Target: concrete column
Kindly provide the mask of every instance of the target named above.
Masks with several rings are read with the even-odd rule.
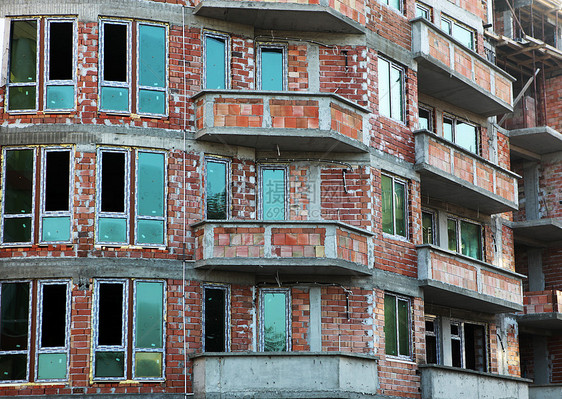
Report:
[[[534,248],[532,249],[527,249],[528,267],[529,291],[544,291],[545,287],[545,280],[542,267],[542,249]]]
[[[446,317],[440,317],[440,336],[442,352],[441,351],[442,360],[442,364],[446,366],[452,366],[452,356],[451,341],[451,337],[450,330],[451,332],[450,322],[450,318]]]
[[[523,172],[524,182],[525,210],[527,220],[536,220],[540,218],[539,189],[539,180],[538,163],[527,163],[524,168],[524,174]]]
[[[546,337],[542,336],[535,335],[533,338],[533,345],[534,367],[534,384],[540,385],[541,384],[547,384],[551,382],[551,369],[549,365],[547,343]]]
[[[308,340],[310,347],[310,351],[315,352],[319,352],[322,350],[321,329],[321,287],[311,287],[309,290],[310,312],[310,320],[308,332]]]
[[[308,65],[307,67],[309,87],[309,91],[314,92],[320,92],[320,69],[319,50],[318,45],[314,44],[307,44],[307,61]]]

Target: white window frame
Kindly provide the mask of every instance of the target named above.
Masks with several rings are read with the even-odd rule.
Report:
[[[69,280],[39,280],[37,284],[37,299],[38,303],[36,307],[36,329],[35,372],[35,381],[47,382],[67,381],[69,377],[70,359],[70,337],[71,315],[71,296],[72,294]],[[43,287],[47,285],[66,285],[66,302],[65,306],[66,312],[65,339],[65,347],[41,348],[43,307]],[[65,352],[67,361],[66,368],[66,378],[60,379],[39,379],[38,375],[39,367],[39,355],[49,353],[60,353],[64,351]]]
[[[231,159],[223,157],[211,155],[205,155],[205,173],[204,202],[204,218],[207,219],[207,182],[208,162],[225,163],[225,189],[226,193],[225,194],[226,220],[229,220],[231,217],[231,192],[230,187],[232,179],[231,176]]]
[[[99,59],[98,74],[99,78],[98,91],[98,107],[99,111],[111,114],[130,114],[132,105],[132,27],[132,21],[126,20],[104,18],[100,18],[98,26],[99,28]],[[105,41],[104,26],[105,24],[123,25],[127,27],[127,75],[127,82],[109,81],[104,79],[104,62],[105,56],[104,47]],[[102,108],[101,98],[102,96],[102,87],[125,88],[128,90],[128,107],[127,111],[106,109]]]
[[[435,211],[423,208],[422,209],[422,235],[423,233],[423,214],[429,214],[431,217],[432,223],[431,227],[432,229],[431,233],[432,239],[432,243],[429,243],[429,245],[436,245],[438,237],[436,233],[437,233],[437,214]],[[422,244],[423,242],[423,236],[422,238]],[[428,244],[423,244],[426,245]]]
[[[444,113],[442,119],[442,126],[445,126],[445,119],[452,121],[452,140],[451,142],[457,145],[462,148],[466,151],[478,155],[480,155],[481,136],[480,138],[481,131],[480,126],[477,124],[464,119],[458,117],[448,113]],[[465,148],[460,146],[460,144],[457,144],[457,136],[456,127],[459,122],[475,127],[476,143],[475,142],[476,150],[477,151],[473,152]],[[444,137],[444,129],[442,129],[442,133],[445,140],[449,140]]]
[[[380,112],[381,94],[381,85],[380,72],[378,69],[378,86],[379,84],[378,92],[379,110],[379,114],[382,116],[404,124],[406,120],[406,104],[407,100],[406,91],[405,81],[406,71],[403,67],[391,61],[387,58],[379,54],[378,57],[377,68],[379,69],[381,61],[387,63],[389,68],[388,97],[388,102],[390,110],[390,115],[385,115]],[[401,115],[400,119],[395,118],[392,114],[392,93],[393,87],[391,83],[390,74],[392,68],[400,73],[400,80],[401,84],[400,93],[400,102],[401,100],[400,109]]]
[[[434,331],[428,332],[426,328],[425,333],[425,337],[430,336],[435,337],[436,343],[436,358],[437,364],[442,364],[442,354],[440,341],[441,337],[440,330],[439,319],[437,316],[429,315],[425,315],[424,322],[430,321],[433,322],[434,327]],[[427,347],[427,338],[425,341],[426,349]],[[427,363],[427,356],[426,361]]]
[[[38,17],[34,18],[10,18],[8,41],[9,42],[7,51],[8,59],[8,75],[6,80],[5,103],[5,109],[7,113],[14,114],[36,113],[38,110],[39,104],[39,82],[41,37],[40,33],[41,29],[41,18]],[[10,77],[9,77],[12,60],[11,53],[12,23],[17,21],[35,21],[37,25],[36,34],[36,71],[35,82],[32,84],[20,82],[21,83],[10,83]],[[35,106],[33,109],[17,110],[10,110],[9,97],[10,87],[35,87]]]
[[[398,359],[409,360],[413,358],[412,319],[412,302],[410,298],[402,295],[391,292],[385,292],[383,296],[391,296],[395,298],[394,305],[395,312],[396,318],[396,325],[397,351],[398,355],[392,355],[386,354],[386,347],[385,352],[386,357]],[[399,320],[398,309],[398,301],[403,301],[407,303],[408,315],[407,326],[408,324],[408,349],[409,355],[401,355],[400,352]],[[385,338],[385,347],[386,345],[386,336]]]
[[[264,204],[264,200],[263,173],[264,170],[284,170],[284,215],[283,220],[288,220],[289,216],[289,170],[287,165],[275,164],[268,164],[266,165],[260,165],[258,168],[258,197],[259,207],[258,211],[259,219],[264,220],[270,220],[264,218],[263,208]]]
[[[260,42],[257,46],[257,62],[256,60],[257,68],[257,82],[258,90],[262,90],[262,50],[267,49],[281,50],[282,54],[282,64],[283,76],[282,83],[283,85],[282,90],[284,91],[288,90],[288,60],[287,62],[288,47],[286,44],[265,42]]]
[[[225,90],[231,89],[230,70],[231,59],[230,42],[230,36],[226,34],[214,31],[204,30],[202,37],[202,68],[203,72],[201,77],[203,90],[218,90],[216,89],[208,89],[206,79],[207,62],[206,55],[206,38],[209,37],[224,41],[225,45]]]
[[[393,221],[393,234],[389,233],[383,232],[383,234],[394,237],[400,237],[404,239],[409,239],[409,214],[408,203],[409,199],[408,194],[408,182],[405,180],[383,172],[381,175],[381,182],[382,180],[382,176],[385,176],[391,179],[392,185],[392,199]],[[396,208],[395,203],[396,199],[395,186],[394,188],[395,182],[404,186],[404,204],[405,226],[405,236],[396,233],[396,219],[395,210]],[[382,183],[381,186],[382,189]]]
[[[224,319],[225,327],[225,341],[224,345],[226,353],[231,351],[230,329],[231,319],[230,315],[231,309],[230,301],[231,295],[231,289],[229,285],[219,284],[203,284],[203,292],[202,299],[203,297],[202,316],[202,351],[206,352],[205,344],[206,326],[205,316],[206,314],[206,289],[214,289],[223,291],[225,296],[225,321]]]
[[[430,116],[428,130],[431,132],[435,132],[435,121],[434,108],[421,104],[419,104],[418,111],[418,121],[419,119],[419,110],[423,110],[429,113]]]
[[[167,116],[169,112],[169,105],[168,101],[169,97],[168,93],[169,71],[168,63],[169,57],[169,24],[154,23],[143,21],[136,22],[137,39],[136,48],[136,59],[137,63],[136,72],[136,82],[137,82],[135,91],[136,99],[136,112],[140,115],[147,116],[160,117]],[[165,28],[165,76],[164,87],[141,86],[139,73],[140,69],[140,47],[138,38],[140,30],[139,27],[142,25],[161,27]],[[147,90],[161,92],[165,98],[164,103],[165,105],[163,114],[155,114],[140,111],[140,90]]]
[[[454,37],[453,33],[454,25],[471,33],[471,41],[472,47],[465,47],[473,51],[475,50],[475,37],[476,39],[475,31],[469,27],[446,15],[442,14],[441,17],[441,28],[444,32],[457,41],[459,40]],[[443,23],[447,23],[449,27],[448,31],[443,30]]]
[[[76,19],[74,18],[45,18],[45,31],[44,36],[45,38],[44,71],[43,107],[45,112],[51,113],[70,112],[76,110],[77,80],[76,76],[77,64],[77,43],[78,33]],[[72,73],[73,75],[71,80],[49,80],[50,54],[50,24],[54,22],[72,22],[73,26],[72,51]],[[74,90],[73,103],[73,107],[69,109],[47,108],[47,86],[59,86],[61,85],[68,86],[72,85]]]
[[[422,10],[428,13],[429,18],[427,18],[420,16],[420,17],[425,19],[429,21],[430,22],[432,22],[432,8],[428,6],[423,3],[415,1],[415,6],[416,14],[418,9],[421,10]]]
[[[265,325],[264,321],[265,311],[265,302],[264,298],[267,293],[282,293],[285,295],[285,299],[286,335],[286,352],[292,352],[292,333],[291,329],[292,323],[292,313],[291,308],[292,304],[291,291],[289,288],[260,288],[259,315],[259,351],[264,353],[264,331]]]
[[[447,215],[447,224],[449,220],[454,221],[456,226],[456,246],[457,248],[455,252],[462,256],[466,256],[472,259],[481,260],[481,262],[484,258],[484,251],[485,253],[483,234],[484,232],[482,224],[470,219],[463,218],[452,215]],[[467,255],[462,254],[462,250],[461,245],[462,245],[461,238],[461,222],[469,223],[478,226],[480,230],[479,238],[480,244],[480,259],[471,257]],[[447,240],[448,238],[448,230],[447,232]]]
[[[469,324],[483,327],[484,331],[484,355],[486,359],[486,370],[483,371],[487,373],[490,368],[489,349],[489,337],[488,324],[481,322],[475,322],[467,320],[455,319],[451,319],[450,325],[457,325],[459,330],[459,335],[455,337],[451,334],[451,340],[455,339],[460,341],[461,357],[461,368],[466,369],[466,349],[465,328],[465,324]]]

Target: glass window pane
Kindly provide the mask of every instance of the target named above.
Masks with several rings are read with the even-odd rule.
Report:
[[[405,206],[406,208],[405,199],[405,184],[395,182],[394,186],[395,194],[395,216],[396,234],[405,237],[406,235],[406,217]]]
[[[70,241],[70,217],[44,217],[42,220],[42,242],[66,242]]]
[[[162,377],[162,353],[155,353],[137,352],[135,355],[135,376],[139,378],[158,378]]]
[[[400,11],[401,9],[401,0],[388,0],[388,5],[393,8]]]
[[[430,130],[432,129],[431,118],[431,112],[425,109],[421,108],[419,110],[419,129],[421,130],[423,129]]]
[[[261,84],[263,90],[283,90],[283,53],[282,49],[263,48],[261,51]]]
[[[140,244],[164,244],[164,221],[160,220],[138,220],[137,225],[137,242]]]
[[[394,234],[394,216],[393,197],[392,180],[389,176],[382,175],[381,180],[381,185],[382,193],[381,197],[382,205],[382,212],[383,232],[391,234]]]
[[[226,351],[225,342],[226,315],[225,308],[226,310],[225,295],[226,291],[224,289],[214,288],[205,288],[205,311],[204,316],[205,346],[204,350],[208,352],[222,352]]]
[[[11,21],[10,55],[9,83],[30,83],[36,81],[37,51],[37,21]]]
[[[385,340],[385,353],[388,355],[398,355],[397,325],[396,324],[396,297],[389,295],[385,295],[384,302],[384,308],[385,322],[384,326]]]
[[[457,339],[453,339],[452,341],[451,339],[452,362],[452,366],[455,367],[462,367],[462,360],[461,345],[461,341]]]
[[[403,93],[402,71],[396,68],[392,67],[390,68],[391,96],[391,114],[390,116],[394,119],[402,121],[403,119],[403,101],[402,97]]]
[[[476,259],[482,259],[481,242],[481,231],[480,226],[472,223],[461,221],[461,253]]]
[[[429,10],[422,6],[418,4],[416,4],[416,17],[422,17],[428,20],[430,20]]]
[[[142,89],[139,92],[139,112],[144,113],[158,115],[164,115],[166,110],[165,99],[166,99],[165,92],[161,91],[146,90]]]
[[[136,289],[135,328],[135,348],[163,348],[163,283],[159,282],[136,282]]]
[[[109,345],[122,346],[124,342],[122,331],[123,321],[125,314],[123,307],[124,284],[120,283],[99,283],[98,302],[98,345]]]
[[[98,223],[99,234],[98,239],[99,242],[117,243],[122,243],[127,241],[127,219],[109,218],[99,218]]]
[[[70,151],[45,151],[46,162],[45,191],[44,195],[45,205],[45,211],[69,211],[69,201]]]
[[[452,26],[450,21],[442,18],[441,21],[441,29],[446,33],[450,35],[451,35],[452,31]]]
[[[430,213],[426,212],[422,212],[422,236],[423,244],[433,244],[434,231],[433,220],[433,215]]]
[[[31,110],[36,109],[36,86],[24,86],[22,87],[9,87],[9,110],[17,111],[20,110]]]
[[[26,217],[22,218],[4,218],[3,235],[3,241],[6,243],[26,243],[31,242],[31,217]]]
[[[124,24],[106,23],[103,23],[103,61],[103,81],[122,82],[127,82],[128,58],[128,43],[127,34],[128,26]],[[102,108],[107,109],[116,109],[120,110],[122,108],[117,108],[107,107],[103,105],[103,87],[102,89]]]
[[[124,366],[125,357],[123,352],[95,352],[95,377],[124,377]]]
[[[226,163],[211,161],[207,161],[207,167],[206,182],[207,186],[206,195],[206,202],[207,219],[227,219],[226,198],[226,173],[227,167]]]
[[[100,153],[101,159],[101,202],[100,207],[102,212],[125,213],[126,167],[126,154],[122,152],[116,152],[104,151]]]
[[[143,86],[160,87],[165,87],[166,69],[166,29],[162,26],[147,25],[139,24],[139,84]]]
[[[129,106],[129,92],[128,88],[106,87],[101,87],[101,110],[117,111],[121,111],[128,112]]]
[[[66,353],[42,353],[38,355],[38,379],[65,379],[67,374],[67,357]]]
[[[444,118],[443,123],[443,137],[449,141],[453,141],[453,123],[452,119]]]
[[[455,23],[452,26],[452,36],[462,44],[469,49],[473,49],[473,34],[470,30],[463,27]]]
[[[287,327],[286,300],[287,294],[285,293],[266,292],[263,296],[264,305],[263,306],[264,323],[263,330],[263,347],[265,352],[272,352],[287,351]]]
[[[285,170],[281,169],[262,169],[262,185],[263,219],[268,220],[285,220]]]
[[[447,221],[448,241],[448,249],[452,251],[457,251],[457,225],[456,221],[452,219],[448,219]]]
[[[73,22],[69,21],[49,21],[49,33],[48,76],[48,80],[72,80],[73,78],[73,30]],[[73,92],[71,98],[73,101]]]
[[[226,89],[226,67],[225,50],[226,44],[224,39],[219,39],[214,37],[206,36],[205,43],[205,80],[207,89]]]
[[[47,86],[46,91],[47,98],[46,101],[46,109],[59,110],[65,110],[74,108],[74,86],[70,85],[58,85],[56,86]]]
[[[67,291],[66,284],[46,284],[42,286],[42,306],[40,310],[42,313],[40,348],[66,347],[66,342]]]
[[[455,131],[455,143],[469,151],[477,154],[477,129],[475,126],[465,123],[461,121],[457,121]]]
[[[32,210],[33,178],[34,174],[34,150],[29,149],[23,150],[9,150],[5,152],[5,188],[4,193],[5,197],[4,202],[4,210],[5,214],[30,214]]]
[[[165,177],[165,158],[164,154],[160,153],[138,152],[137,180],[138,184],[137,188],[138,204],[137,208],[139,216],[154,216],[152,217],[164,216]]]
[[[26,350],[28,346],[29,301],[29,283],[25,282],[19,283],[4,283],[1,285],[0,302],[0,351],[21,350]]]
[[[0,381],[7,381],[26,380],[27,368],[27,354],[4,354],[0,356]]]
[[[390,97],[390,64],[385,60],[381,58],[378,58],[378,72],[379,94],[379,113],[384,116],[389,117],[391,116],[391,110],[390,106],[391,102]]]
[[[408,302],[404,300],[398,299],[397,303],[398,307],[398,324],[399,346],[399,354],[405,356],[409,356],[410,352],[409,343],[409,309]]]

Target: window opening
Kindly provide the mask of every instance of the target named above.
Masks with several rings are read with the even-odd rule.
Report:
[[[402,12],[402,5],[401,0],[382,0],[383,4],[385,4],[390,7],[398,11]]]
[[[419,107],[419,128],[420,130],[424,130],[433,131],[433,111],[429,109],[425,108]]]
[[[146,24],[138,24],[138,31],[139,38],[138,43],[138,109],[139,113],[153,115],[162,115],[166,114],[166,83],[167,79],[166,62],[166,39],[167,35],[166,28],[162,26]]]
[[[385,336],[385,350],[387,355],[402,357],[410,357],[410,322],[409,311],[410,305],[408,299],[388,294],[385,294],[385,324],[384,328]]]
[[[286,169],[273,166],[261,167],[261,188],[262,218],[265,220],[286,220],[286,192],[287,188],[286,175]]]
[[[478,130],[476,126],[458,119],[449,117],[443,117],[443,132],[444,138],[452,142],[473,153],[478,154]]]
[[[130,82],[128,70],[129,70],[130,58],[129,47],[130,49],[129,36],[130,23],[113,21],[108,21],[102,20],[101,25],[102,61],[100,97],[100,110],[129,112],[130,108],[129,99],[129,88]]]
[[[438,332],[438,328],[437,319],[434,317],[426,317],[425,322],[425,329],[426,351],[426,362],[429,364],[439,364],[439,353]]]
[[[162,245],[165,241],[165,207],[166,185],[165,156],[163,153],[139,151],[137,157],[137,227],[136,242],[140,244],[145,244]]]
[[[228,291],[227,287],[217,286],[208,286],[204,288],[204,351],[209,352],[224,352],[228,350]]]
[[[423,4],[419,3],[416,2],[416,8],[415,13],[416,11],[416,17],[421,17],[431,22],[431,8],[428,7]]]
[[[265,352],[281,352],[290,350],[290,323],[289,318],[290,306],[289,291],[285,289],[264,289],[261,293],[261,350]]]
[[[47,24],[48,36],[46,54],[46,83],[45,106],[45,110],[72,110],[75,106],[75,79],[74,72],[75,68],[74,55],[74,41],[75,43],[74,33],[75,29],[73,20],[52,20],[48,19]]]
[[[8,84],[8,111],[33,111],[37,109],[37,47],[38,37],[37,20],[12,20],[10,34],[10,60]]]
[[[482,260],[482,239],[481,226],[471,222],[454,218],[447,218],[448,234],[448,249],[452,251],[458,252],[475,259]]]
[[[206,218],[212,220],[223,220],[228,219],[227,196],[227,178],[228,164],[225,160],[211,159],[210,158],[206,160]]]
[[[285,89],[286,85],[285,68],[286,63],[285,58],[285,48],[282,46],[272,46],[271,45],[258,47],[258,55],[260,63],[260,88],[263,90],[272,90],[280,91]]]
[[[379,56],[378,61],[379,98],[379,111],[381,115],[400,121],[404,121],[404,106],[403,79],[404,69],[384,59]]]
[[[406,187],[405,183],[386,175],[381,175],[382,197],[383,232],[390,234],[406,237],[407,233],[406,222]]]
[[[422,211],[422,240],[423,244],[434,244],[435,231],[434,226],[435,224],[434,219],[434,215],[432,212]]]
[[[456,322],[452,322],[450,325],[451,333],[451,343],[452,359],[452,363],[453,367],[463,367],[464,363],[462,347],[462,342],[461,327],[460,323]]]
[[[456,21],[447,17],[442,16],[441,21],[441,29],[458,41],[463,45],[469,49],[474,50],[474,32],[469,28],[462,25]]]
[[[228,70],[227,65],[228,55],[228,37],[223,35],[211,34],[207,32],[204,36],[205,44],[205,89],[227,89],[227,80]]]

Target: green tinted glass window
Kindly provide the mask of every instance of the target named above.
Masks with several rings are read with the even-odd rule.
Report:
[[[136,289],[135,326],[135,344],[136,348],[163,348],[163,299],[164,291],[162,282],[136,282]]]
[[[209,36],[205,36],[205,88],[210,89],[226,89],[226,41],[225,39]]]
[[[164,220],[141,220],[143,219],[137,221],[137,242],[140,244],[164,244]]]
[[[287,325],[287,293],[283,292],[264,292],[263,297],[263,350],[267,352],[276,352],[288,350],[287,345],[287,336],[288,332]]]
[[[165,178],[165,159],[164,154],[160,153],[138,152],[138,171],[137,180],[138,184],[137,188],[138,192],[138,214],[141,216],[164,216]]]
[[[426,212],[422,212],[422,236],[423,244],[434,244],[434,225],[433,214]]]
[[[26,350],[28,347],[29,306],[29,282],[19,282],[17,283],[2,283],[0,295],[0,351],[15,351]]]
[[[262,188],[263,220],[285,220],[285,192],[286,186],[284,169],[262,169]]]
[[[399,354],[402,356],[410,356],[409,343],[409,305],[407,301],[400,299],[397,300],[398,325],[399,347]]]
[[[22,110],[31,110],[35,109],[36,101],[36,86],[10,86],[9,89],[8,102],[9,100],[9,110],[17,111]]]
[[[37,21],[21,21],[15,20],[11,22],[10,54],[9,83],[33,83],[36,81],[37,67]]]
[[[395,182],[394,185],[395,219],[396,230],[395,234],[405,237],[406,235],[406,215],[405,208],[406,210],[405,197],[405,185],[402,183]]]
[[[104,378],[112,377],[119,378],[125,377],[125,356],[124,352],[115,351],[117,352],[95,352],[95,377]]]
[[[384,329],[385,333],[385,350],[386,354],[396,356],[410,356],[410,336],[409,313],[410,306],[408,300],[396,297],[396,296],[387,294],[384,299],[385,325]]]
[[[42,241],[47,242],[66,242],[70,240],[70,217],[44,217],[42,221]]]
[[[457,234],[457,225],[456,220],[452,219],[448,219],[447,222],[448,245],[448,249],[452,251],[457,251],[457,239],[458,241]]]
[[[148,90],[141,89],[139,92],[139,112],[150,114],[154,114],[159,115],[165,114],[166,106],[165,102],[166,98],[165,91],[160,91]]]
[[[98,241],[101,242],[112,242],[119,243],[127,241],[127,219],[107,218],[99,218],[98,223],[98,228],[99,232]]]
[[[461,121],[457,121],[455,127],[455,143],[459,145],[469,151],[473,153],[477,153],[477,130],[476,126]]]
[[[206,209],[207,219],[227,219],[226,190],[226,178],[227,164],[224,162],[220,162],[208,160],[206,164],[207,168],[206,175]]]
[[[74,108],[74,86],[68,85],[51,85],[46,88],[46,101],[45,108],[51,110],[69,110]]]
[[[27,380],[27,354],[0,354],[0,381],[12,381]]]
[[[163,353],[157,352],[137,352],[135,355],[135,377],[140,378],[162,378],[162,373]]]
[[[284,71],[283,64],[283,50],[279,48],[261,48],[261,85],[262,90],[283,90]]]
[[[129,88],[109,87],[101,87],[101,109],[106,110],[115,111],[119,111],[128,112],[129,106]]]
[[[139,84],[143,86],[156,87],[160,88],[165,87],[166,71],[166,30],[163,26],[159,26],[140,24],[138,29],[139,41],[138,39],[139,51]]]
[[[392,180],[389,176],[382,175],[381,180],[382,195],[381,193],[382,210],[383,232],[391,234],[394,234],[394,217],[393,194],[393,189]]]
[[[5,152],[5,171],[4,210],[5,214],[21,215],[22,214],[30,214],[32,210],[32,205],[34,169],[34,150],[30,149],[24,149],[20,150],[9,150]]]
[[[67,374],[67,357],[66,353],[40,353],[38,356],[38,379],[65,379]]]
[[[481,232],[480,226],[476,224],[463,221],[460,221],[461,237],[461,253],[476,259],[482,259]]]
[[[389,355],[398,355],[398,346],[396,318],[396,298],[391,295],[385,295],[384,302],[384,307],[385,323],[384,327],[385,339],[385,353]]]
[[[6,243],[22,243],[31,242],[31,227],[32,219],[29,217],[25,217],[23,218],[14,218],[10,219],[6,218],[4,219],[3,234],[3,241]]]

